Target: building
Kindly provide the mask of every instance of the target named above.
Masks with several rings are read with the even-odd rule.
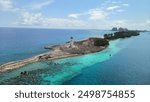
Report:
[[[74,48],[75,47],[73,37],[70,37],[70,41],[67,42],[67,47],[70,48]]]

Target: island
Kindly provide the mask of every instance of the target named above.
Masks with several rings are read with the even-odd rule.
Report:
[[[109,46],[109,41],[112,40],[134,36],[138,36],[139,34],[139,32],[135,31],[122,31],[120,32],[116,32],[112,34],[104,34],[104,37],[102,38],[95,37],[91,37],[87,39],[79,41],[74,41],[72,36],[71,38],[70,36],[70,41],[66,42],[67,43],[60,45],[46,46],[43,48],[49,49],[51,50],[47,52],[33,57],[18,61],[5,63],[5,64],[0,65],[0,72],[5,72],[7,71],[16,69],[22,67],[31,63],[32,63],[40,61],[51,60],[63,58],[77,56],[92,53],[98,52],[103,50]]]
[[[112,40],[122,38],[127,38],[132,36],[136,36],[140,35],[138,31],[118,31],[120,32],[116,32],[113,34],[114,33],[108,34],[104,34],[104,38],[107,39]]]

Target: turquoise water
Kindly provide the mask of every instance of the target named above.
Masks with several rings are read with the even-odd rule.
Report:
[[[149,47],[150,41],[150,32],[144,32],[139,36],[133,37],[126,39],[121,39],[117,45],[120,49],[114,56],[109,59],[109,60],[94,64],[94,65],[84,68],[81,73],[77,76],[63,83],[63,84],[75,85],[150,85],[150,45]]]
[[[4,73],[0,73],[0,84],[17,84],[49,85],[53,84],[74,85],[150,85],[150,45],[149,47],[150,41],[150,32],[142,32],[139,36],[111,41],[109,47],[104,50],[100,52],[79,56],[55,60],[53,62],[47,61],[33,63],[18,69],[8,72]],[[0,62],[6,62],[16,58],[16,60],[32,56],[42,52],[42,46],[46,44],[58,44],[66,41],[70,36],[74,36],[78,40],[86,38],[90,36],[101,36],[105,33],[110,31],[88,30],[45,30],[40,30],[36,31],[34,30],[24,31],[24,29],[16,32],[27,32],[30,33],[25,36],[25,33],[23,35],[23,39],[20,45],[16,45],[18,41],[11,43],[17,39],[21,39],[21,36],[15,33],[11,35],[9,39],[5,40],[9,34],[0,35],[0,42],[5,45],[0,47]],[[20,72],[28,70],[28,76],[20,76]],[[33,35],[30,40],[30,34]],[[36,32],[44,32],[41,34]],[[35,37],[35,33],[37,33],[37,37]],[[57,34],[63,34],[59,36]],[[33,49],[30,49],[31,45]],[[10,42],[6,43],[7,40]]]
[[[61,65],[65,65],[64,64],[69,62],[72,65],[70,66],[67,65],[63,67],[62,71],[53,76],[45,76],[44,75],[43,80],[49,80],[52,82],[49,84],[61,84],[65,81],[70,79],[80,73],[82,69],[95,64],[98,63],[108,60],[111,58],[110,55],[111,54],[112,56],[116,54],[120,49],[116,46],[119,41],[119,40],[114,41],[110,42],[110,46],[105,50],[104,51],[92,54],[85,55],[83,56],[69,58],[57,60],[54,62],[57,63]]]
[[[4,84],[6,83],[7,84],[25,84],[23,83],[29,84],[61,84],[66,81],[69,80],[74,77],[81,73],[82,69],[93,65],[97,63],[99,63],[108,60],[121,50],[117,45],[120,41],[121,40],[114,40],[116,41],[111,41],[109,47],[106,49],[100,52],[96,53],[88,54],[86,55],[73,57],[56,60],[53,61],[58,64],[56,65],[50,64],[47,62],[39,62],[27,65],[27,66],[21,68],[14,71],[2,74],[1,75],[1,83],[4,79],[5,80]],[[27,78],[26,81],[22,81],[20,77],[17,76],[23,71],[31,71],[29,77],[31,78]],[[37,77],[35,83],[33,82],[28,82],[29,79],[36,76]],[[9,80],[6,81],[6,79],[7,79]],[[110,55],[111,53],[111,57]]]

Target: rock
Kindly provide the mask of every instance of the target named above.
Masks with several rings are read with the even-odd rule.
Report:
[[[44,60],[52,58],[50,54],[47,54],[39,56],[39,60],[41,60],[46,59]]]

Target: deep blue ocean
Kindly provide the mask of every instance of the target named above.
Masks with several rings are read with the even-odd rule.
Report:
[[[48,51],[44,49],[44,46],[49,45],[62,44],[66,42],[70,39],[71,36],[73,36],[75,40],[79,40],[87,38],[90,36],[101,36],[105,33],[108,33],[112,31],[88,30],[74,30],[56,29],[40,29],[34,28],[36,29],[30,28],[0,28],[0,45],[1,43],[0,50],[0,63],[4,63],[10,61],[18,60],[30,57],[38,54],[44,52]]]
[[[144,85],[150,85],[150,45],[149,47],[150,41],[150,32],[141,32],[139,36],[129,38],[125,39],[121,39],[115,40],[110,42],[108,48],[100,52],[79,56],[55,60],[54,61],[57,65],[50,64],[48,61],[38,62],[30,64],[19,69],[3,73],[0,73],[0,84],[29,84],[48,85],[52,84],[75,85]],[[89,37],[93,37],[94,36],[99,37],[106,33],[110,33],[112,31],[100,30],[85,30],[49,29],[39,29],[17,28],[0,28],[0,64],[5,63],[10,61],[19,60],[26,58],[48,51],[43,48],[46,45],[62,44],[68,41],[72,35],[76,40],[85,39]],[[19,73],[23,71],[29,71],[29,76],[21,78]],[[110,57],[109,55],[113,55]]]

